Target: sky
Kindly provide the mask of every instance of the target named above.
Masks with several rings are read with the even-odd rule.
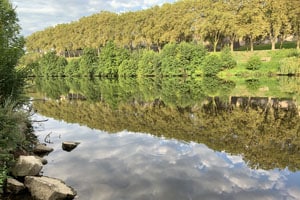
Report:
[[[176,0],[110,0],[112,1],[104,0],[49,0],[45,1],[41,0],[11,0],[11,2],[16,9],[17,14],[19,19],[19,23],[22,28],[21,35],[26,36],[30,35],[34,32],[45,29],[46,27],[53,26],[63,23],[68,23],[79,19],[84,16],[89,16],[95,13],[102,11],[108,11],[120,13],[122,12],[139,10],[142,9],[146,9],[155,5],[161,5],[165,3],[172,3]]]

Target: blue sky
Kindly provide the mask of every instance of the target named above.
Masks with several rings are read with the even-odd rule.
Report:
[[[42,30],[47,27],[78,20],[79,18],[103,11],[121,12],[130,11],[149,8],[155,5],[161,5],[164,3],[171,3],[176,1],[174,0],[113,0],[109,1],[105,0],[49,0],[45,1],[41,0],[11,0],[11,2],[16,8],[20,24],[22,28],[21,35],[27,36],[36,31]]]

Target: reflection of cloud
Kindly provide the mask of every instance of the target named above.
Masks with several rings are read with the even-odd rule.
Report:
[[[104,200],[115,199],[220,199],[296,199],[300,193],[299,185],[300,173],[293,173],[288,171],[272,170],[268,171],[251,169],[242,161],[242,157],[214,151],[202,144],[190,143],[184,143],[174,140],[169,140],[144,134],[129,133],[125,131],[118,134],[110,134],[100,131],[96,131],[77,125],[68,125],[63,122],[58,122],[50,119],[46,124],[46,131],[49,127],[56,133],[62,133],[63,139],[74,140],[82,143],[75,150],[69,153],[59,150],[62,139],[57,138],[53,145],[56,150],[48,156],[49,164],[43,169],[46,175],[58,177],[64,180],[78,191],[80,199],[86,199],[95,200],[100,198]],[[46,133],[40,132],[41,136]]]
[[[35,31],[41,30],[47,27],[62,23],[68,23],[77,20],[82,17],[90,15],[104,10],[109,11],[116,12],[134,10],[151,7],[151,6],[161,4],[167,2],[174,2],[174,0],[165,0],[145,1],[129,0],[131,1],[119,0],[108,1],[102,0],[47,0],[49,1],[33,0],[29,1],[23,0],[12,0],[13,5],[17,6],[16,12],[17,11],[24,34],[28,35]]]

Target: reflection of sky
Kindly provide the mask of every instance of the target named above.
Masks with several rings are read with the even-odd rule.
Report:
[[[169,140],[152,136],[147,134],[123,132],[112,134],[87,128],[76,124],[68,124],[51,119],[38,127],[37,135],[41,141],[51,131],[50,138],[53,143],[48,145],[56,149],[47,158],[49,163],[44,168],[44,175],[60,178],[76,189],[78,193],[78,199],[98,200],[119,199],[161,199],[165,200],[184,199],[297,199],[300,195],[300,172],[294,173],[284,170],[256,170],[248,168],[241,156],[230,155],[224,152],[215,152],[202,144],[192,143],[185,143],[175,140]],[[81,142],[79,146],[71,152],[64,152],[61,148],[61,141],[71,141]]]

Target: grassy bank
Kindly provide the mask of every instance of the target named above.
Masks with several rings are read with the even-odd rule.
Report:
[[[295,49],[280,49],[272,51],[270,50],[257,50],[252,52],[250,51],[237,51],[233,52],[233,57],[237,62],[237,66],[233,68],[222,71],[219,74],[220,77],[235,76],[251,77],[262,76],[285,75],[299,75],[300,71],[300,51]],[[247,69],[250,61],[250,60],[257,57],[258,61],[257,63],[256,69]]]
[[[10,173],[10,167],[13,165],[15,158],[22,154],[28,154],[31,150],[33,141],[36,141],[36,137],[33,133],[31,122],[30,123],[28,112],[17,108],[14,103],[7,103],[4,107],[0,107],[0,198],[3,191],[3,186],[7,177]]]

